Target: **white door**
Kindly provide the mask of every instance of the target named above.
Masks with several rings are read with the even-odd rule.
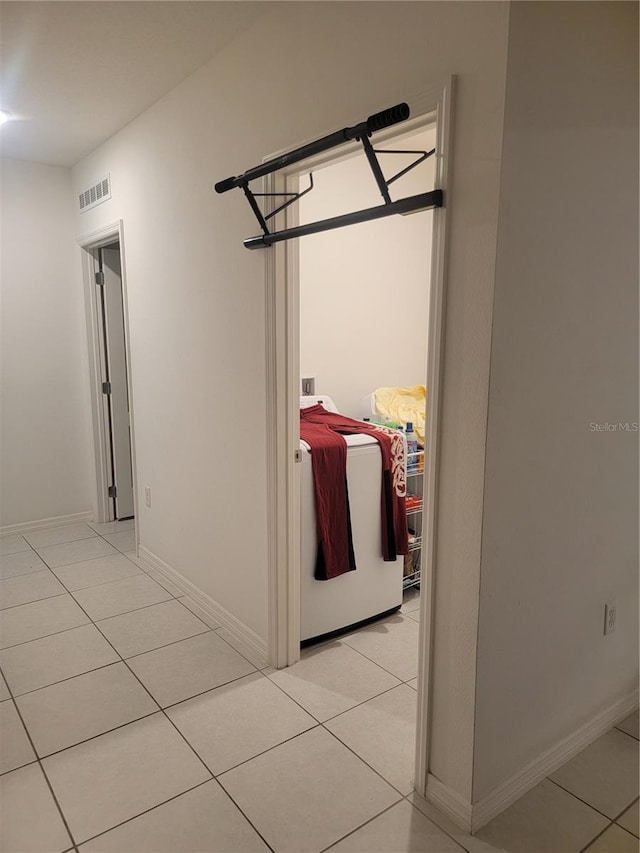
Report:
[[[111,457],[111,482],[108,495],[114,500],[114,518],[121,519],[132,517],[134,513],[130,427],[122,286],[121,274],[120,251],[118,244],[99,249],[100,274],[98,278],[98,303],[102,308],[104,347],[104,377],[103,390],[107,403],[105,410],[108,416],[107,439],[110,445],[106,455]]]

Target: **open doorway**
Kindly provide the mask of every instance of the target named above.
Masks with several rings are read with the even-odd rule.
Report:
[[[90,363],[90,381],[93,421],[96,480],[95,521],[102,523],[129,520],[135,518],[134,464],[128,324],[121,227],[101,237],[83,244],[85,275],[85,297]]]
[[[301,409],[317,403],[361,424],[370,434],[345,435],[348,512],[353,571],[346,571],[346,554],[342,562],[346,572],[323,584],[315,579],[317,544],[312,447],[301,443],[300,486],[301,589],[300,614],[301,641],[307,645],[397,610],[417,610],[420,579],[426,366],[433,210],[425,210],[305,236],[298,248],[300,374],[302,378]],[[355,210],[372,208],[381,201],[364,152],[326,164],[313,172],[313,190],[299,199],[298,213],[301,226]],[[434,188],[435,127],[398,135],[375,148],[386,176],[401,175],[392,185],[395,199],[414,196]],[[394,464],[393,491],[406,505],[405,523],[409,530],[409,552],[403,557],[383,557],[383,521],[380,503],[382,481],[379,425],[393,428],[394,447],[402,447],[408,425],[418,445],[404,467]],[[399,673],[417,675],[418,626],[398,617],[390,631],[395,642],[402,631],[406,660],[398,664]],[[302,176],[301,186],[311,185],[311,177]],[[316,419],[326,415],[308,408]]]
[[[115,242],[95,250],[97,323],[102,344],[100,348],[101,360],[104,429],[108,479],[107,488],[110,520],[124,520],[134,517],[132,461],[127,361],[126,353],[120,243]]]
[[[266,259],[267,279],[267,390],[269,503],[269,650],[270,662],[279,668],[292,665],[300,659],[300,480],[299,459],[300,351],[300,245],[295,240],[275,244]],[[433,212],[431,261],[427,263],[430,275],[426,369],[427,400],[424,442],[422,541],[420,564],[422,594],[419,615],[415,788],[421,793],[425,792],[429,755],[429,722],[431,689],[431,639],[432,635],[435,567],[435,523],[437,503],[438,428],[440,398],[445,266],[446,206]],[[400,133],[394,127],[377,138],[377,146],[420,129],[434,127],[436,142],[434,186],[446,192],[449,163],[449,133],[452,80],[410,102],[413,118]],[[266,193],[289,193],[297,191],[303,169],[294,166],[286,172],[269,176],[265,182]],[[296,206],[282,214],[278,229],[298,226]],[[316,169],[335,158],[325,154],[305,165],[307,171]],[[341,149],[342,159],[354,153],[357,146],[350,143]]]

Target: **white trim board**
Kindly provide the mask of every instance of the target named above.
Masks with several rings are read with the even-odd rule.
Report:
[[[537,784],[557,770],[594,741],[635,710],[638,706],[638,689],[615,702],[572,733],[541,754],[506,781],[472,806],[472,832],[476,832]]]
[[[426,786],[425,799],[453,821],[456,825],[469,832],[471,831],[472,819],[472,806],[463,797],[443,783],[430,773],[428,773]]]
[[[105,450],[106,440],[103,417],[104,397],[99,391],[102,379],[100,360],[100,334],[97,324],[97,313],[94,280],[96,250],[115,241],[119,242],[125,335],[125,346],[127,369],[127,386],[129,405],[134,512],[134,517],[139,518],[136,454],[136,440],[130,331],[124,233],[124,223],[121,218],[97,231],[77,236],[82,267],[88,354],[88,376],[91,413],[95,471],[94,516],[97,522],[112,522],[112,509],[107,493],[109,482],[108,463]],[[138,543],[138,530],[136,526],[136,543]]]
[[[48,518],[21,523],[2,526],[0,529],[0,537],[24,533],[61,526],[93,521],[94,515],[92,511],[84,512]]]
[[[507,780],[473,805],[432,775],[427,776],[426,799],[464,830],[475,833],[539,783],[552,774],[598,738],[638,708],[638,690],[636,689],[618,700],[526,765]]]
[[[169,581],[191,599],[207,616],[226,629],[236,639],[246,647],[265,665],[267,664],[267,649],[266,642],[253,631],[217,602],[197,587],[180,573],[152,552],[143,546],[139,546],[138,555],[144,564],[155,571],[163,578]]]

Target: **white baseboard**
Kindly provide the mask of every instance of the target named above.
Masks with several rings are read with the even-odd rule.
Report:
[[[591,743],[635,710],[638,706],[638,689],[621,698],[581,727],[535,759],[472,806],[471,828],[474,833],[507,808],[529,790],[563,765]]]
[[[474,834],[541,781],[552,774],[582,750],[637,709],[639,696],[637,689],[618,700],[571,734],[540,755],[476,803],[470,803],[431,774],[428,773],[425,799],[462,829]]]
[[[472,820],[472,807],[470,803],[430,773],[427,776],[426,794],[425,799],[435,806],[458,826],[467,831],[471,832]]]
[[[61,526],[93,521],[93,512],[88,511],[80,513],[48,518],[17,524],[7,525],[0,527],[0,537],[24,533]]]
[[[247,647],[263,664],[267,664],[267,649],[266,642],[251,629],[163,560],[143,546],[140,546],[138,555],[143,562],[173,584],[187,596],[208,616],[225,629],[236,639]]]

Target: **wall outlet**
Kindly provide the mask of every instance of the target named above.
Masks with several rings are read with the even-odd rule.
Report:
[[[604,613],[604,635],[608,635],[615,631],[616,627],[617,615],[616,601],[613,599],[605,604]]]
[[[301,379],[302,393],[303,396],[311,396],[315,395],[315,377],[307,377]]]
[[[145,505],[147,508],[151,508],[151,487],[149,486],[145,486],[144,489],[144,495]]]

